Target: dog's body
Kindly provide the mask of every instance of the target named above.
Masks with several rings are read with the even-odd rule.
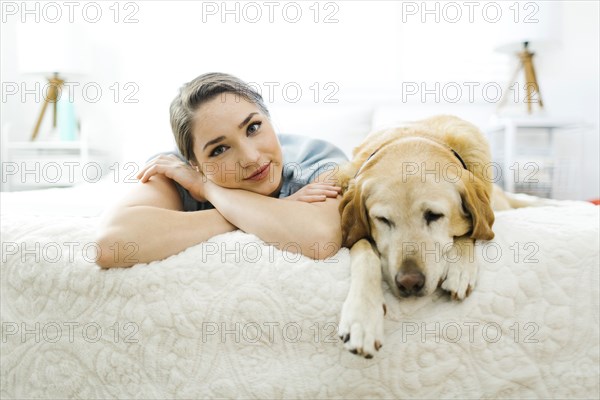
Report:
[[[350,290],[342,311],[339,332],[349,350],[370,358],[382,343],[385,308],[380,282],[383,275],[393,293],[400,297],[429,295],[439,287],[449,292],[454,299],[464,299],[474,287],[477,275],[477,265],[474,259],[474,240],[489,240],[494,237],[493,226],[492,195],[497,195],[497,203],[500,208],[510,208],[512,200],[493,187],[491,177],[486,176],[491,162],[489,146],[483,134],[472,124],[453,116],[438,116],[396,128],[371,133],[360,146],[354,149],[353,160],[341,169],[338,182],[344,190],[341,205],[343,244],[351,249],[351,281]]]

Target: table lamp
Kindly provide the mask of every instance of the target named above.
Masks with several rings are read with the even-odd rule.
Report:
[[[82,28],[70,23],[48,23],[43,21],[39,23],[21,23],[17,25],[17,45],[18,71],[24,75],[30,75],[45,76],[47,80],[47,90],[43,90],[44,99],[31,136],[32,141],[38,137],[40,127],[49,104],[52,104],[53,111],[52,122],[53,129],[57,127],[57,120],[65,121],[66,116],[58,117],[58,112],[62,108],[65,113],[75,118],[72,104],[63,92],[65,79],[72,81],[86,74],[88,70],[89,62],[84,53],[84,33]],[[65,102],[62,107],[58,106],[59,101]],[[72,130],[74,121],[69,122]],[[60,100],[61,95],[65,95],[64,99]]]

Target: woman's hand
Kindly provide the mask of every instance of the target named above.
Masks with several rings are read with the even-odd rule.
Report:
[[[183,188],[187,189],[192,197],[199,201],[203,202],[207,201],[204,194],[204,187],[208,180],[204,174],[187,163],[183,162],[175,155],[170,154],[168,155],[160,155],[149,161],[144,166],[136,176],[142,183],[147,182],[152,175],[161,174],[179,183]]]
[[[311,183],[303,187],[292,195],[285,198],[283,200],[301,201],[310,203],[315,202],[321,202],[326,200],[326,198],[336,198],[341,192],[341,187],[330,184],[319,182],[315,183]]]

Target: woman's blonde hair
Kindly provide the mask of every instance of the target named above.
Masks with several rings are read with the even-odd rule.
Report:
[[[170,121],[177,147],[186,160],[198,163],[193,150],[194,144],[194,138],[192,132],[192,124],[195,113],[202,104],[224,93],[231,93],[242,97],[248,101],[257,105],[264,114],[269,118],[269,113],[260,94],[245,82],[231,75],[223,73],[207,73],[197,77],[180,88],[179,93],[170,104]]]

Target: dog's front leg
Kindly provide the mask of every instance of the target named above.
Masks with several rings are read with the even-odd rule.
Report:
[[[381,267],[379,257],[377,253],[366,239],[361,239],[353,245],[350,252],[351,256],[351,281],[348,295],[343,305],[338,332],[340,338],[344,341],[346,349],[355,354],[361,355],[367,358],[372,358],[375,352],[382,346],[383,336],[383,318],[386,311],[381,284]]]
[[[447,271],[445,279],[441,285],[442,289],[450,292],[452,299],[458,300],[462,300],[468,296],[474,288],[477,280],[478,270],[478,265],[474,257],[474,240],[468,237],[460,237],[455,240],[453,248],[449,253],[445,255],[447,262]]]

